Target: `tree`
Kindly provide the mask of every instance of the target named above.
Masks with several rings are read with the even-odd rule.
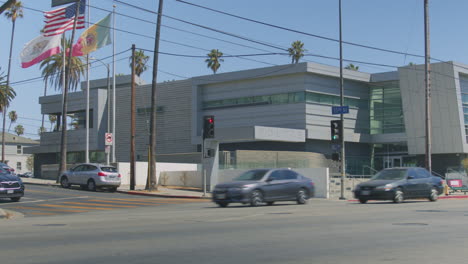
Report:
[[[292,59],[292,64],[297,64],[302,57],[303,57],[305,52],[307,52],[307,50],[303,48],[305,44],[298,40],[292,43],[290,48],[288,48],[289,55]]]
[[[34,157],[35,156],[32,155],[28,156],[28,157],[26,161],[26,167],[28,171],[32,171],[34,167]]]
[[[53,131],[53,126],[54,124],[57,120],[57,116],[55,115],[49,115],[49,121],[51,124],[50,131]]]
[[[9,129],[8,127],[8,132],[10,132],[11,125],[16,122],[17,118],[18,120],[18,116],[16,112],[17,111],[10,111],[8,114],[10,120]]]
[[[146,65],[149,59],[149,56],[145,55],[144,51],[143,50],[139,50],[135,52],[135,74],[139,77],[143,72],[147,70],[147,66]],[[132,59],[130,56],[130,69],[132,66]]]
[[[50,84],[55,87],[55,90],[62,91],[63,87],[63,78],[65,73],[63,70],[63,54],[62,52],[47,58],[41,62],[40,67],[42,70],[42,76],[45,81],[49,81]],[[81,58],[82,57],[72,57],[70,65],[70,75],[68,84],[69,86],[69,91],[75,91],[80,83],[81,76],[85,74],[85,66]],[[70,42],[68,39],[66,42],[66,49],[70,48]],[[65,60],[65,66],[67,67],[68,60]]]
[[[24,127],[21,125],[17,125],[15,128],[15,133],[19,136],[23,135],[24,133]]]
[[[349,64],[344,68],[350,70],[357,71],[359,70],[359,66],[355,66],[355,65],[351,63]]]
[[[0,67],[0,112],[4,112],[7,108],[16,95],[15,91],[9,86],[7,84],[5,80],[7,78],[2,71]]]
[[[38,134],[40,137],[42,133],[47,132],[46,128],[42,126],[38,129]]]
[[[204,61],[207,63],[207,67],[211,69],[215,75],[220,66],[221,66],[220,62],[224,62],[224,60],[220,58],[223,56],[223,53],[221,52],[217,49],[212,49],[208,55],[207,53],[208,58]]]
[[[11,89],[10,85],[11,67],[11,63],[13,47],[13,43],[15,30],[16,20],[18,18],[23,18],[23,9],[21,1],[16,1],[8,7],[6,13],[5,11],[5,16],[12,21],[12,30],[10,44],[9,60],[8,65],[6,84],[7,89]],[[6,113],[9,103],[2,105],[3,118],[2,141],[2,162],[6,161],[5,160],[5,135],[6,117]]]

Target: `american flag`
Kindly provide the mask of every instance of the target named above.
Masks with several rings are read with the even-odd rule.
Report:
[[[74,21],[76,10],[76,3],[65,7],[43,13],[46,19],[45,22],[44,33],[43,31],[44,36],[51,36],[61,34],[68,30],[73,29]],[[76,29],[81,29],[85,27],[85,14],[86,0],[81,0],[80,4],[80,8],[78,17]]]

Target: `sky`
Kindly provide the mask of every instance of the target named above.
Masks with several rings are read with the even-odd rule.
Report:
[[[293,41],[301,40],[309,55],[300,60],[335,66],[339,66],[339,47],[338,42],[310,36],[314,35],[337,40],[339,36],[338,0],[239,0],[235,1],[221,0],[184,0],[189,2],[239,16],[307,33],[301,34],[248,21],[218,13],[174,0],[164,0],[160,48],[160,52],[182,55],[178,56],[163,54],[159,56],[158,82],[183,79],[195,76],[208,75],[213,73],[206,65],[205,58],[188,56],[205,56],[212,49],[218,49],[226,55],[247,55],[263,53],[284,53]],[[424,0],[342,0],[342,21],[343,41],[409,54],[424,56]],[[15,110],[20,118],[10,128],[20,124],[25,127],[25,136],[38,139],[37,132],[41,125],[39,98],[44,92],[44,83],[41,78],[41,71],[38,64],[26,69],[21,69],[19,55],[25,44],[37,36],[44,25],[42,11],[52,11],[51,0],[22,0],[24,7],[24,18],[17,20],[14,40],[10,83],[17,94],[8,111]],[[115,44],[117,53],[124,52],[116,56],[116,74],[130,74],[129,60],[131,44],[135,44],[137,48],[145,49],[150,58],[148,70],[141,76],[147,83],[151,83],[155,28],[159,0],[134,0],[130,1],[90,0],[91,10],[90,22],[95,23],[104,17],[116,6]],[[447,61],[455,61],[468,64],[468,32],[465,20],[468,0],[429,0],[431,58]],[[411,63],[424,63],[422,58],[344,44],[343,57],[359,67],[360,71],[371,73],[393,71],[398,67]],[[285,55],[226,57],[217,73],[222,73],[291,63],[291,58]],[[8,63],[12,23],[2,14],[0,21],[1,38],[0,47],[0,67],[6,74]],[[90,56],[112,64],[112,44],[92,53]],[[101,62],[92,64],[90,79],[105,78],[107,73]],[[58,94],[56,90],[49,88],[46,94]],[[51,127],[46,116],[45,128]],[[315,55],[331,57],[332,59],[319,58]],[[176,19],[203,26],[197,26],[182,22]],[[122,3],[126,2],[139,8],[129,6]],[[376,64],[388,66],[369,65],[363,62]],[[76,32],[81,35],[83,29]],[[70,30],[66,36],[72,36]],[[2,5],[7,0],[0,0]]]

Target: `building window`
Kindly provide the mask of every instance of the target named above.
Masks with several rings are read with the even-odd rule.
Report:
[[[86,127],[86,112],[87,111],[83,110],[82,111],[70,112],[68,112],[67,117],[67,128],[68,130],[72,130],[85,129]],[[89,128],[93,128],[93,109],[89,109]]]
[[[22,169],[22,165],[21,162],[17,162],[16,166],[16,170],[19,171],[23,170]]]
[[[386,83],[373,84],[371,87],[370,110],[370,122],[371,134],[376,134],[399,133],[405,132],[405,128],[401,95],[399,84],[398,82],[388,82]]]
[[[17,145],[17,154],[22,154],[22,146],[21,145]]]

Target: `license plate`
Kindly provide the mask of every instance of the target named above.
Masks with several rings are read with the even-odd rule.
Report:
[[[14,192],[14,190],[7,190],[7,194],[13,194]]]
[[[226,198],[226,194],[216,194],[216,198],[219,199],[225,199]]]
[[[370,191],[366,190],[362,190],[364,191],[361,191],[361,195],[370,195]]]
[[[117,177],[115,175],[111,175],[110,174],[109,178],[113,179]]]

